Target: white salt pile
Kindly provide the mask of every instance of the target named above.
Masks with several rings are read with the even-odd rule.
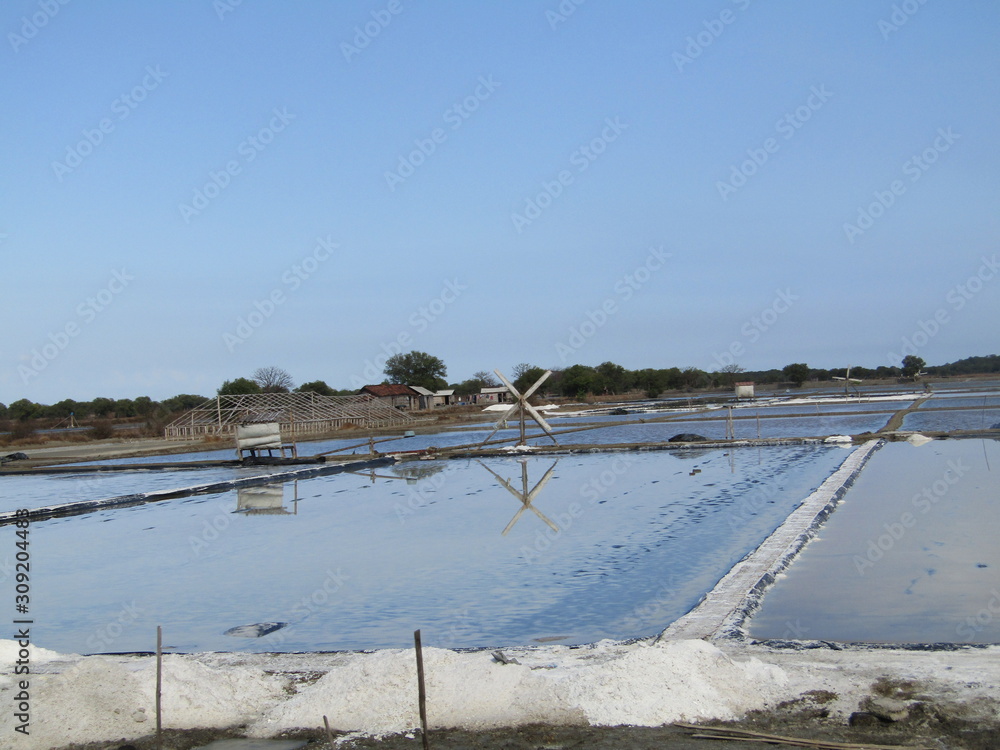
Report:
[[[607,725],[625,724],[656,725],[673,720],[730,719],[784,696],[785,673],[756,659],[733,661],[716,647],[701,641],[681,641],[657,645],[600,643],[591,648],[553,647],[516,653],[522,664],[499,664],[489,652],[459,653],[438,649],[424,649],[430,723],[435,727],[502,727],[537,722]],[[317,682],[286,692],[290,679],[264,673],[268,656],[246,657],[254,666],[207,666],[193,656],[170,655],[164,658],[163,713],[166,728],[250,726],[250,736],[271,737],[286,729],[320,726],[325,714],[336,729],[376,734],[411,730],[418,726],[414,651],[391,650],[365,654],[347,654]],[[61,662],[62,672],[31,675],[31,735],[18,735],[10,712],[0,713],[0,736],[13,738],[13,748],[52,748],[64,744],[137,737],[150,733],[154,721],[155,660],[149,657],[84,657]],[[0,669],[0,697],[9,706],[17,686],[10,656],[17,653],[5,641]]]
[[[462,653],[430,648],[424,650],[429,721],[432,728],[460,727],[473,729],[516,726],[528,723],[655,726],[670,722],[737,719],[753,709],[767,709],[816,689],[832,691],[830,709],[845,721],[880,679],[916,680],[923,700],[960,704],[960,715],[994,722],[1000,714],[1000,647],[925,652],[896,649],[823,649],[787,650],[730,641],[720,648],[700,639],[622,644],[607,641],[580,648],[557,646],[506,651],[520,663],[501,664],[487,651]],[[269,738],[291,728],[321,728],[324,714],[338,730],[375,735],[413,730],[419,725],[414,650],[335,654],[216,654],[170,655],[164,658],[163,726],[176,729],[244,727],[252,738]],[[17,720],[9,709],[0,712],[0,732],[5,750],[47,750],[76,743],[133,739],[154,733],[155,659],[151,657],[61,656],[43,649],[31,649],[30,735],[16,733]],[[13,707],[21,676],[13,674],[19,651],[14,641],[0,641],[0,704]],[[292,673],[326,673],[314,682],[293,680]]]

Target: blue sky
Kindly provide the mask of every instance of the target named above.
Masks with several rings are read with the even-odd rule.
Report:
[[[682,3],[532,0],[501,2],[280,2],[211,0],[146,3],[15,0],[0,9],[0,91],[3,95],[0,242],[4,335],[0,344],[0,401],[212,394],[221,383],[268,364],[286,368],[299,383],[321,378],[339,389],[379,380],[386,353],[415,348],[443,358],[451,381],[525,362],[549,368],[611,360],[628,367],[765,368],[803,361],[815,367],[898,364],[894,356],[914,352],[932,364],[999,351],[1000,147],[999,4],[855,0],[819,3],[731,0]]]

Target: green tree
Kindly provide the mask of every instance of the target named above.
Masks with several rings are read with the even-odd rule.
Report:
[[[926,363],[923,359],[914,355],[906,355],[902,361],[902,376],[910,378],[915,378],[922,370],[925,367]]]
[[[656,398],[666,389],[668,381],[668,371],[649,368],[635,371],[635,386],[643,390],[647,398]]]
[[[595,368],[597,377],[595,383],[597,389],[606,394],[616,395],[624,392],[628,390],[630,384],[629,372],[622,366],[612,362],[607,361],[600,364]]]
[[[559,385],[561,393],[567,397],[580,399],[595,391],[596,377],[596,372],[593,367],[576,364],[563,370]]]
[[[317,380],[307,383],[305,383],[295,388],[295,392],[300,393],[304,393],[311,392],[323,396],[334,396],[338,393],[322,380]]]
[[[66,399],[44,408],[44,416],[62,419],[67,419],[71,414],[80,415],[86,408],[86,404],[80,404],[71,399]]]
[[[97,397],[90,402],[90,413],[99,417],[107,417],[114,411],[115,403],[112,399],[104,397]]]
[[[455,394],[460,397],[466,397],[471,395],[480,393],[482,388],[486,387],[481,379],[477,378],[471,378],[454,385]]]
[[[115,401],[114,408],[114,413],[116,417],[121,418],[133,417],[137,415],[134,402],[130,399],[119,399]]]
[[[796,387],[801,387],[804,382],[809,378],[810,373],[810,369],[808,365],[804,363],[793,363],[784,367],[782,371],[787,380],[791,382]]]
[[[157,405],[149,396],[141,396],[134,399],[134,404],[137,414],[142,417],[149,417],[155,412]]]
[[[233,380],[226,380],[218,390],[218,395],[238,395],[257,394],[262,392],[262,388],[257,381],[241,377]]]
[[[199,406],[207,400],[206,397],[192,394],[179,394],[162,402],[162,406],[165,412],[169,414],[189,410]]]
[[[19,399],[8,406],[7,410],[9,418],[23,422],[27,421],[37,416],[41,410],[41,406],[27,399]]]
[[[404,353],[399,353],[392,356],[387,360],[384,370],[385,375],[390,383],[420,386],[433,391],[446,387],[448,383],[445,379],[447,372],[444,362],[439,358],[424,352],[415,351]]]
[[[527,366],[526,368],[520,369],[519,373],[512,382],[519,392],[523,393],[535,383],[545,373],[545,369],[535,366]],[[541,388],[544,389],[548,387],[550,381],[546,381]]]

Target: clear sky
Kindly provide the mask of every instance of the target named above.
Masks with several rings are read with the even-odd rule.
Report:
[[[2,338],[0,342],[0,402],[212,394],[221,383],[269,364],[284,367],[300,383],[321,378],[339,389],[379,381],[386,353],[416,348],[444,359],[452,383],[483,369],[616,362],[626,367],[772,368],[799,361],[818,367],[894,364],[911,352],[934,364],[1000,351],[1000,136],[1000,5],[993,0],[908,0],[628,2],[566,0],[313,2],[8,0],[0,8]]]

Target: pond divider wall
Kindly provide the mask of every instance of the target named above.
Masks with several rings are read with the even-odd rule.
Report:
[[[122,495],[110,498],[66,503],[28,510],[28,521],[34,521],[57,517],[77,515],[107,509],[132,506],[193,495],[220,493],[244,487],[264,485],[344,472],[359,471],[393,464],[397,460],[392,457],[380,457],[368,460],[332,465],[315,465],[283,472],[251,476],[180,488]],[[0,512],[0,526],[11,524],[18,520],[17,511]]]
[[[834,510],[875,451],[885,444],[884,439],[870,440],[854,450],[836,470],[788,516],[782,524],[754,550],[737,563],[691,611],[667,627],[656,640],[735,638],[746,637],[742,625],[759,606],[766,590],[816,534],[819,528]]]

